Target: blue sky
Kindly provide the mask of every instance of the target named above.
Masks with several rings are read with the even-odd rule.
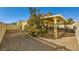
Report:
[[[27,7],[0,7],[0,21],[2,22],[9,23],[16,22],[20,20],[27,20],[29,17],[29,11]],[[79,19],[79,7],[41,7],[37,8],[39,9],[41,13],[45,13],[50,12],[54,15],[57,14],[62,14],[62,16],[64,16],[66,18],[72,18],[76,21],[78,21]]]
[[[0,21],[2,22],[9,23],[16,22],[20,20],[25,20],[29,18],[29,15],[28,8],[20,7],[22,8],[18,7],[11,7],[1,8],[0,6]]]

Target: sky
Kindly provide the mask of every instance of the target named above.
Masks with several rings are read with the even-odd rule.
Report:
[[[30,16],[28,7],[0,7],[0,22],[9,23],[17,22],[17,21],[21,20],[25,20],[29,19],[29,15]],[[66,18],[71,18],[75,20],[73,21],[79,21],[79,7],[37,7],[37,9],[39,9],[42,14],[47,14],[45,13],[51,12],[53,15],[60,14],[65,18],[68,19]]]

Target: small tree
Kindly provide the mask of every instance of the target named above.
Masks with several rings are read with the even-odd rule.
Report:
[[[43,19],[42,18],[43,14],[40,13],[39,9],[33,8],[34,7],[30,8],[29,7],[30,19],[29,18],[28,22],[30,33],[34,34],[32,35],[43,36],[45,34],[46,35],[48,30],[46,28],[44,25]],[[49,15],[50,15],[50,14],[49,13]]]
[[[71,18],[69,18],[66,20],[66,24],[73,24],[74,22],[75,21]]]
[[[30,19],[28,21],[29,27],[30,29],[33,33],[38,35],[38,33],[41,28],[41,17],[40,19],[41,15],[40,12],[38,12],[40,11],[35,8],[29,8],[30,15]]]

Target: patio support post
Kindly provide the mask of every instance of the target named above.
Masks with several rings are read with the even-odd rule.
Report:
[[[54,37],[55,39],[58,38],[57,31],[57,18],[55,16],[54,21]]]

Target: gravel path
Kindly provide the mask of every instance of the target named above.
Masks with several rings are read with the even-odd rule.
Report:
[[[58,49],[56,49],[51,47],[43,43],[32,38],[27,35],[25,31],[19,30],[11,30],[6,32],[4,37],[1,43],[1,47],[0,50],[3,51],[54,51]]]

